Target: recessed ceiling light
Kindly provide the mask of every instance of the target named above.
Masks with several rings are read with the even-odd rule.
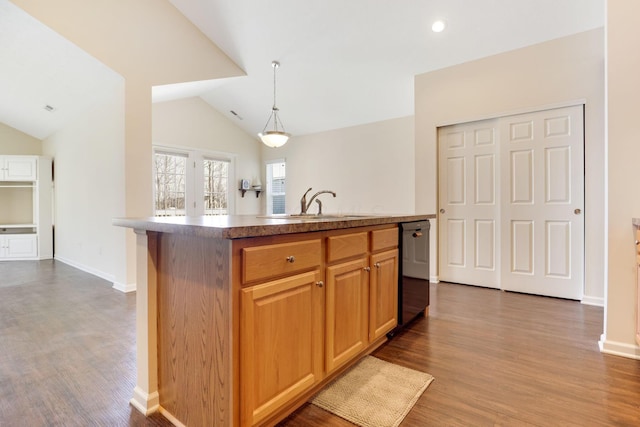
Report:
[[[442,32],[445,28],[446,25],[444,21],[440,20],[438,20],[434,22],[432,26],[432,31],[437,33]]]

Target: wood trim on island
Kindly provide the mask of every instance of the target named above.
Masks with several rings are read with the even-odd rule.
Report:
[[[207,426],[274,425],[302,404],[335,376],[386,341],[383,330],[370,335],[368,344],[352,359],[347,359],[329,373],[324,351],[326,313],[324,307],[328,237],[339,236],[335,241],[351,241],[346,236],[383,229],[386,243],[391,232],[397,234],[397,223],[388,220],[381,225],[357,225],[328,230],[266,235],[256,237],[234,239],[215,237],[195,227],[179,226],[170,231],[135,229],[137,240],[137,294],[136,298],[137,370],[137,383],[131,403],[137,410],[147,415],[158,410],[176,425]],[[250,328],[241,330],[241,324],[254,321],[250,310],[241,318],[241,304],[249,305],[253,299],[269,295],[272,289],[284,298],[288,295],[302,295],[290,301],[305,302],[309,291],[321,298],[321,303],[309,304],[313,321],[304,323],[312,327],[312,347],[321,347],[308,354],[313,373],[273,403],[255,412],[248,412],[247,406],[256,395],[252,380],[242,376],[241,366],[248,366],[261,356],[252,351]],[[262,273],[256,273],[253,266],[244,265],[247,250],[252,254],[250,259],[273,263]],[[360,249],[351,252],[340,248],[349,262],[363,256]],[[298,373],[306,375],[305,369],[291,371],[293,382]],[[278,313],[280,325],[287,325],[291,318],[284,318]],[[370,244],[365,255],[368,263],[372,258],[370,254],[374,245]],[[293,258],[301,260],[300,265],[285,256],[291,249]],[[310,251],[319,251],[316,262]],[[270,259],[272,249],[280,255]],[[259,293],[246,293],[255,286]],[[270,347],[268,341],[262,340],[260,345]],[[291,283],[288,277],[300,276]],[[269,316],[268,311],[262,311],[260,316]],[[282,345],[295,345],[289,340]],[[374,324],[367,318],[367,327]],[[252,274],[242,274],[248,269]],[[393,285],[397,288],[397,277]]]
[[[159,400],[157,376],[157,327],[156,323],[157,315],[157,278],[155,264],[157,257],[157,233],[136,229],[136,278],[137,282],[136,297],[136,352],[137,384],[134,390],[134,395],[129,403],[146,416],[159,410]]]

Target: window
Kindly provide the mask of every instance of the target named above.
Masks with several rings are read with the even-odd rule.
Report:
[[[267,214],[285,214],[285,199],[286,163],[284,159],[280,159],[267,163],[266,167],[267,177]]]
[[[229,191],[230,190],[229,179],[233,176],[232,157],[220,155],[212,155],[193,150],[184,150],[164,148],[155,148],[154,157],[154,216],[174,216],[225,215],[233,212],[232,202]]]
[[[204,159],[204,215],[224,215],[228,214],[229,168],[229,162],[220,160]]]
[[[186,165],[187,157],[183,155],[166,153],[160,152],[156,152],[155,159],[155,216],[182,216],[186,215]]]

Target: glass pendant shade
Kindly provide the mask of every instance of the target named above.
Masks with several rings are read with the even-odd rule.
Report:
[[[272,130],[274,131],[268,131],[260,133],[259,132],[259,136],[263,143],[268,146],[273,148],[277,148],[282,146],[289,140],[290,134],[280,131]]]
[[[279,66],[279,62],[273,61],[272,65],[274,69],[274,99],[272,111],[262,132],[258,134],[262,142],[269,147],[276,148],[283,146],[288,141],[290,134],[286,133],[278,115],[279,110],[276,106],[276,70]],[[268,127],[273,118],[273,130],[267,130]]]

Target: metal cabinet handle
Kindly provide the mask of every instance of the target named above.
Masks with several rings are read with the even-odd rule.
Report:
[[[370,272],[371,268],[368,266],[366,267],[364,267],[363,270],[367,272]]]
[[[581,209],[577,208],[579,209],[575,209],[574,212],[574,214],[579,215],[581,213]]]
[[[377,268],[380,268],[381,266],[379,262],[377,262],[373,265]]]
[[[422,237],[423,235],[421,231],[417,231],[412,234],[412,237],[417,238]]]
[[[445,212],[445,209],[442,208],[438,211],[442,214],[446,213]]]
[[[316,281],[316,286],[321,287],[323,287],[324,284],[323,281],[318,281],[317,283]]]
[[[295,262],[295,258],[292,254],[292,256],[288,256],[286,259],[289,263],[293,263]]]

